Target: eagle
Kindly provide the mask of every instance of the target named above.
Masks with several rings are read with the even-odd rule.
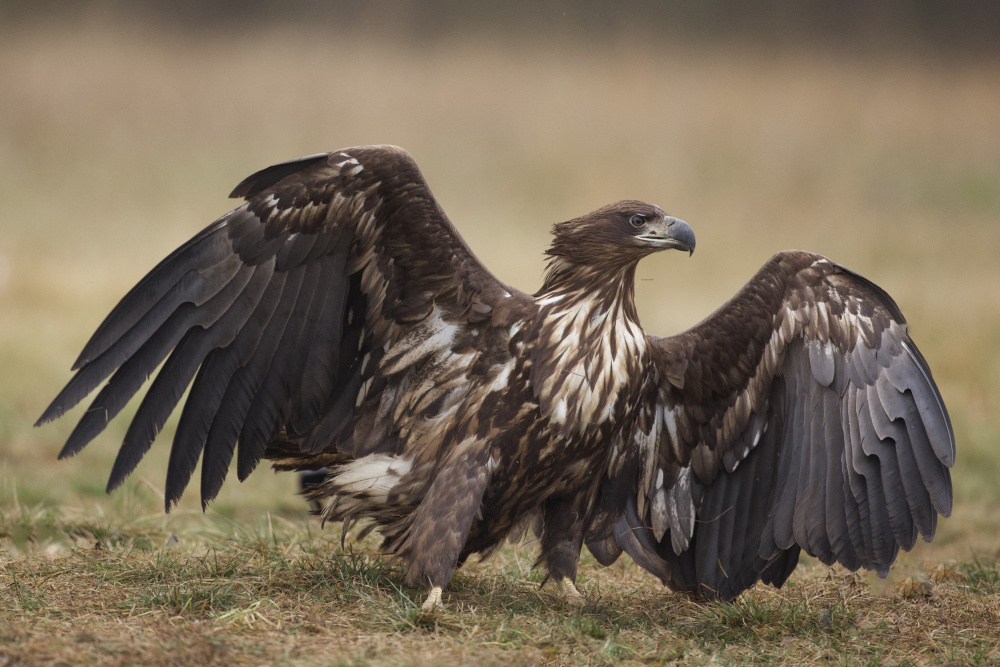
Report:
[[[760,580],[780,588],[796,566],[801,549],[825,563],[886,573],[900,551],[934,535],[938,515],[950,515],[955,442],[949,416],[932,376],[893,298],[873,283],[820,255],[788,250],[772,257],[733,298],[692,329],[664,338],[643,332],[634,301],[634,271],[642,257],[670,248],[693,254],[696,239],[689,224],[641,201],[621,201],[554,226],[542,287],[529,295],[501,281],[480,262],[441,209],[411,155],[395,146],[360,146],[276,164],[246,178],[230,195],[245,200],[164,259],[123,298],[98,328],[73,366],[75,374],[37,422],[56,419],[104,383],[69,437],[59,458],[78,454],[155,374],[127,430],[109,476],[109,494],[136,468],[189,386],[170,452],[165,485],[165,510],[176,504],[201,459],[200,488],[203,506],[216,497],[233,462],[241,482],[266,458],[278,470],[329,470],[312,494],[324,521],[364,522],[381,533],[383,550],[398,559],[408,584],[427,591],[423,609],[436,609],[455,570],[473,553],[486,557],[508,540],[534,527],[540,543],[539,563],[569,602],[583,600],[574,583],[583,544],[606,566],[625,553],[672,589],[729,601]]]

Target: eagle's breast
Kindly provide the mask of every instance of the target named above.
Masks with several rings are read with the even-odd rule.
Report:
[[[582,435],[618,422],[625,411],[629,411],[639,388],[637,381],[646,356],[646,338],[637,322],[627,316],[618,302],[579,294],[549,296],[539,300],[543,310],[532,355],[533,362],[532,377],[542,411],[552,425],[566,435]]]

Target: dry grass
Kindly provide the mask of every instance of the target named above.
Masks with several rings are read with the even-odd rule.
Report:
[[[668,594],[629,561],[604,569],[585,558],[582,586],[590,602],[582,609],[569,608],[539,585],[539,574],[529,569],[534,550],[525,546],[507,548],[492,562],[464,567],[446,595],[447,611],[429,616],[418,612],[422,592],[404,588],[399,570],[364,546],[341,551],[336,530],[318,533],[312,523],[268,516],[266,521],[240,524],[207,521],[178,535],[161,529],[156,519],[123,517],[100,521],[21,510],[2,517],[23,532],[16,541],[26,548],[18,557],[0,560],[4,593],[0,605],[0,664],[67,663],[140,664],[421,664],[432,661],[453,664],[700,664],[704,662],[882,664],[990,664],[1000,660],[1000,571],[996,562],[945,563],[928,570],[906,561],[893,581],[873,585],[866,577],[823,567],[804,567],[782,592],[761,588],[746,594],[735,604],[708,603]],[[52,549],[57,541],[73,542],[72,548]]]
[[[418,612],[421,593],[403,587],[399,570],[367,549],[340,551],[335,533],[317,534],[309,523],[269,518],[266,523],[187,530],[182,537],[151,527],[148,520],[97,522],[83,518],[57,520],[59,533],[77,545],[64,551],[36,550],[0,563],[5,592],[0,605],[0,664],[71,663],[130,664],[281,663],[296,664],[577,664],[750,663],[923,664],[927,663],[990,664],[1000,659],[996,639],[1000,634],[1000,571],[996,562],[943,564],[927,570],[905,563],[909,576],[874,588],[865,577],[821,567],[805,567],[781,593],[758,588],[731,605],[701,602],[665,593],[630,562],[603,569],[586,560],[582,587],[590,600],[584,609],[569,608],[538,586],[538,573],[529,570],[532,555],[523,547],[505,549],[493,563],[467,566],[449,588],[446,611],[429,617]],[[27,529],[25,514],[4,519]],[[44,525],[51,517],[35,516]]]
[[[863,61],[847,54],[720,49],[717,44],[502,42],[479,35],[417,49],[385,35],[345,35],[319,27],[194,34],[114,22],[0,32],[0,452],[0,661],[204,662],[428,662],[556,662],[757,660],[763,662],[987,662],[997,660],[997,584],[1000,412],[1000,228],[1000,62],[943,63],[903,56]],[[448,612],[431,623],[414,618],[415,592],[401,589],[395,570],[370,554],[341,553],[336,532],[307,528],[290,478],[259,471],[244,485],[230,483],[204,518],[193,493],[167,518],[157,511],[168,432],[124,489],[108,499],[101,493],[125,419],[69,464],[54,461],[73,420],[32,430],[31,423],[66,380],[73,357],[116,299],[161,257],[229,207],[223,195],[253,169],[291,157],[358,143],[403,144],[415,154],[437,195],[476,252],[500,276],[525,290],[537,287],[549,224],[623,197],[651,200],[692,223],[700,243],[694,258],[655,257],[640,265],[638,295],[646,328],[662,334],[688,327],[731,295],[772,252],[791,246],[822,252],[875,280],[897,298],[950,406],[958,438],[955,515],[941,524],[935,544],[919,546],[886,587],[817,566],[796,574],[785,592],[755,591],[733,606],[699,604],[668,594],[628,564],[602,570],[586,560],[582,573],[593,604],[577,614],[535,591],[531,549],[511,549],[492,562],[463,569],[450,595]]]

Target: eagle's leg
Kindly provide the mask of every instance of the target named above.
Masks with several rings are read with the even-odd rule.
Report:
[[[559,594],[566,603],[573,605],[583,605],[586,601],[584,597],[576,587],[574,582],[566,576],[557,582]]]
[[[585,529],[585,494],[580,494],[574,497],[549,499],[542,505],[543,525],[541,543],[541,557],[544,561],[548,571],[548,577],[555,582],[562,598],[570,604],[583,604],[585,599],[575,586],[577,567],[583,542]]]
[[[429,590],[427,597],[421,607],[422,612],[432,612],[443,607],[442,596],[442,587],[438,586],[434,586]]]
[[[489,456],[467,450],[459,453],[439,471],[420,504],[414,512],[408,530],[396,553],[406,563],[405,572],[408,583],[415,587],[426,586],[429,594],[421,608],[425,611],[432,611],[442,606],[442,591],[453,575],[475,519],[480,514],[482,500],[489,477],[486,464]]]

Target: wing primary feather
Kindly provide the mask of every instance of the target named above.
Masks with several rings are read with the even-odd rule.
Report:
[[[231,374],[225,349],[236,337],[255,309],[273,273],[273,262],[254,267],[252,278],[225,314],[212,325],[199,340],[200,345],[195,352],[195,356],[204,360],[192,386],[190,395],[183,408],[169,456],[165,493],[165,506],[168,511],[179,499],[196,465],[211,424],[211,419],[220,401]]]
[[[851,432],[850,439],[844,442],[850,444],[849,456],[845,456],[847,468],[848,466],[851,493],[855,501],[858,512],[858,527],[860,531],[861,543],[854,541],[856,550],[863,559],[863,568],[872,569],[875,560],[871,526],[871,514],[867,479],[876,473],[872,470],[872,463],[868,459],[863,450],[864,437],[862,429],[861,409],[858,404],[859,396],[863,390],[852,386],[847,393],[847,410],[851,416]]]
[[[946,466],[951,467],[955,460],[955,443],[950,417],[937,391],[926,364],[915,347],[904,342],[904,347],[913,363],[893,363],[886,371],[886,375],[895,387],[901,391],[909,390],[920,414],[930,443],[938,459]]]
[[[901,390],[894,386],[887,376],[881,376],[877,384],[878,394],[888,419],[892,420],[893,438],[897,443],[896,452],[900,467],[900,472],[909,508],[920,533],[929,537],[935,510],[946,509],[945,516],[950,513],[950,479],[945,466],[937,457],[929,440],[918,408],[909,389]],[[931,494],[943,501],[945,506],[938,508],[934,505]]]
[[[341,440],[340,449],[346,451],[354,451],[352,440],[345,440],[341,435],[349,425],[354,409],[355,397],[360,389],[363,380],[358,372],[349,375],[347,382],[343,383],[341,391],[330,409],[318,425],[308,436],[302,448],[305,454],[316,454],[324,450],[334,440]]]
[[[248,396],[256,387],[247,387],[246,367],[258,347],[277,306],[282,293],[287,273],[276,273],[272,278],[247,324],[240,330],[235,340],[225,351],[228,378],[217,371],[212,371],[225,386],[223,395],[211,418],[211,425],[206,439],[202,466],[201,495],[203,509],[207,507],[207,503],[216,497],[226,477],[245,415],[244,407],[248,407],[249,400],[243,402],[233,396]],[[221,349],[212,354],[222,354]]]
[[[74,364],[73,369],[79,368],[100,356],[134,327],[155,307],[171,312],[179,304],[188,300],[202,299],[211,292],[212,285],[225,284],[226,276],[238,270],[239,264],[231,254],[231,248],[225,233],[225,217],[210,226],[165,258],[120,300],[91,337]],[[148,326],[158,326],[155,317]]]
[[[107,341],[101,339],[101,345],[107,348],[96,358],[82,362],[76,374],[45,411],[36,424],[40,425],[61,415],[75,405],[124,363],[128,361],[159,330],[167,326],[184,326],[184,321],[170,318],[180,310],[190,317],[190,322],[198,323],[213,315],[219,301],[215,296],[222,295],[222,302],[248,275],[246,269],[242,269],[238,261],[226,261],[203,273],[192,270],[161,300],[151,309],[144,313],[140,320],[117,339],[104,346]],[[205,304],[205,308],[197,310],[185,308],[186,304],[200,305]]]
[[[248,270],[240,272],[202,308],[196,308],[191,304],[184,304],[170,317],[165,325],[152,332],[152,336],[136,353],[131,355],[112,380],[98,395],[87,414],[82,418],[60,454],[60,458],[71,456],[78,452],[95,437],[132,397],[186,331],[196,326],[204,326],[216,319],[230,304],[234,293],[238,293],[250,278],[252,271]],[[89,371],[88,367],[81,370],[78,377]]]
[[[908,436],[913,446],[910,451],[914,456],[923,486],[929,495],[931,503],[935,511],[943,516],[950,516],[952,509],[952,500],[953,496],[951,479],[946,466],[935,454],[925,427],[926,426],[919,416],[905,421]],[[916,412],[915,405],[910,408]]]
[[[824,465],[822,444],[816,441],[815,418],[817,393],[810,390],[813,383],[808,365],[800,358],[801,348],[797,348],[789,354],[789,376],[795,379],[789,385],[789,390],[796,396],[792,416],[794,427],[791,437],[799,452],[800,467],[797,479],[797,489],[793,513],[793,533],[796,543],[806,547],[806,551],[812,551],[812,543],[815,537],[814,520],[819,505],[816,490],[818,468]]]
[[[855,570],[861,565],[853,548],[848,522],[847,498],[844,493],[844,470],[843,461],[845,454],[844,442],[845,436],[841,411],[842,399],[833,391],[824,391],[822,426],[824,430],[824,440],[829,448],[826,459],[824,490],[827,541],[830,550],[826,564],[830,564],[835,560],[851,570]]]
[[[240,390],[233,397],[234,423],[239,423],[237,442],[241,455],[251,444],[245,439],[246,425],[254,399],[260,391],[265,381],[278,349],[284,339],[285,332],[296,305],[306,272],[305,267],[298,267],[287,274],[277,308],[271,318],[252,357],[238,374],[239,380],[232,388]],[[240,482],[244,480],[254,468],[245,469],[243,456],[238,456],[238,470]]]
[[[784,551],[783,551],[761,571],[761,580],[765,583],[773,586],[779,588],[785,583],[798,564],[800,548],[796,545]]]
[[[335,369],[330,367],[330,345],[334,337],[339,338],[340,313],[336,305],[344,300],[346,256],[331,256],[318,262],[319,270],[315,278],[321,287],[314,292],[305,321],[297,343],[300,353],[291,358],[285,378],[289,401],[288,423],[286,428],[293,437],[308,432],[316,423],[328,395]],[[307,383],[306,377],[314,381]]]
[[[320,314],[317,318],[309,348],[311,352],[308,362],[304,364],[298,374],[299,381],[294,384],[297,388],[291,411],[292,429],[298,433],[305,433],[312,429],[319,420],[331,397],[335,383],[341,341],[344,310],[347,298],[347,281],[344,274],[348,257],[344,254],[330,257],[324,273],[328,286]]]
[[[911,514],[906,486],[914,480],[907,480],[900,466],[901,451],[910,449],[910,443],[904,425],[891,420],[888,416],[883,401],[895,402],[900,395],[890,386],[887,391],[879,391],[878,386],[868,387],[868,396],[873,425],[880,439],[880,444],[878,454],[881,465],[883,490],[886,497],[886,503],[895,539],[903,548],[909,550],[915,542],[916,535]],[[882,379],[880,377],[880,384],[889,384]]]
[[[720,525],[724,512],[728,510],[724,505],[724,493],[706,494],[699,508],[699,525],[696,529],[697,537],[695,544],[695,565],[698,579],[706,588],[710,596],[715,597],[719,595],[720,580],[728,576],[719,560],[719,542],[724,537],[720,535]],[[725,485],[724,479],[720,476],[713,484]]]
[[[190,320],[188,316],[193,310],[182,309],[171,319],[181,321],[172,327],[170,323],[154,333],[153,337],[119,369],[93,401],[74,429],[59,455],[60,459],[75,455],[97,436],[128,402],[159,364],[179,343],[190,327],[185,320]]]
[[[155,379],[131,423],[115,463],[109,484],[109,491],[118,485],[132,471],[149,448],[195,373],[202,360],[188,352],[197,347],[198,343],[188,339],[201,337],[204,333],[203,329],[198,328],[191,331],[170,357]],[[284,293],[289,291],[288,283],[301,282],[302,270],[290,273],[286,281]],[[283,312],[285,319],[294,304],[294,297],[282,302],[278,312]],[[276,327],[275,321],[281,318],[276,314],[268,328]],[[259,356],[263,342],[254,358]],[[280,338],[280,328],[276,337]]]
[[[801,500],[806,515],[804,518],[807,552],[824,562],[829,563],[832,557],[830,544],[827,535],[826,496],[825,487],[829,444],[825,441],[824,416],[824,402],[828,391],[819,384],[807,385],[809,409],[808,422],[810,456],[808,477],[809,485],[805,495]]]
[[[718,531],[719,539],[716,556],[722,576],[718,587],[725,590],[726,594],[731,594],[733,590],[742,590],[737,583],[741,573],[741,564],[739,558],[735,555],[741,552],[740,534],[746,527],[746,508],[739,503],[740,489],[739,481],[732,475],[725,475],[723,500],[718,522]]]
[[[362,456],[353,440],[353,436],[341,436],[349,426],[355,410],[356,397],[362,384],[361,368],[363,355],[370,352],[373,356],[369,368],[378,367],[379,350],[372,350],[362,345],[365,326],[364,319],[351,317],[350,313],[366,313],[368,306],[367,299],[361,289],[361,273],[355,273],[348,279],[347,301],[343,309],[340,348],[337,358],[336,383],[330,399],[330,407],[315,428],[310,432],[302,446],[304,453],[317,455],[336,439],[340,440],[340,449],[355,456]]]
[[[733,502],[735,518],[727,554],[728,569],[732,583],[731,588],[735,595],[754,583],[757,574],[753,567],[759,547],[763,525],[766,521],[766,516],[760,507],[754,504],[754,496],[765,484],[750,483],[747,479],[758,480],[760,475],[768,474],[760,469],[763,457],[756,453],[748,457],[741,465],[747,468],[732,485],[735,491]]]
[[[612,536],[597,540],[591,540],[586,543],[588,549],[600,565],[607,567],[615,563],[623,552],[622,548]]]
[[[782,552],[774,541],[773,510],[780,494],[777,473],[781,466],[788,443],[784,443],[776,436],[784,431],[783,423],[786,416],[781,409],[769,411],[769,421],[753,453],[753,468],[743,473],[743,480],[749,491],[749,496],[745,501],[749,517],[743,528],[745,544],[742,550],[744,566],[753,566],[753,571],[758,572]],[[754,581],[744,580],[745,586],[751,586]]]
[[[254,397],[240,433],[237,457],[237,471],[241,482],[254,469],[265,451],[267,443],[276,435],[288,412],[288,368],[295,355],[300,353],[298,342],[315,292],[321,287],[316,280],[320,267],[314,263],[307,266],[295,299],[295,305],[289,316],[263,381]]]
[[[867,488],[870,531],[872,543],[872,562],[877,573],[883,577],[887,575],[889,566],[898,550],[894,541],[889,538],[893,535],[892,526],[882,480],[882,466],[888,463],[886,454],[872,420],[872,408],[867,396],[867,390],[860,390],[859,395],[859,414],[862,437],[862,454],[865,460],[863,473]]]
[[[670,580],[672,573],[672,568],[658,555],[655,547],[651,541],[649,532],[638,517],[634,497],[630,496],[627,500],[623,513],[613,528],[613,535],[616,541],[640,567],[655,575],[664,581]]]
[[[788,549],[795,543],[793,521],[800,476],[802,468],[802,448],[794,446],[783,450],[783,455],[779,464],[778,479],[784,480],[781,492],[773,511],[774,540],[778,549]],[[797,423],[798,417],[795,410],[796,397],[787,395],[784,382],[779,384],[776,380],[772,395],[772,405],[789,402],[792,406],[783,408],[786,418],[783,422],[783,432],[780,436],[784,442],[794,443],[799,426]],[[779,390],[783,394],[776,394]]]
[[[196,355],[206,330],[196,327],[188,332],[170,355],[153,382],[128,429],[113,466],[106,489],[109,493],[119,486],[135,468],[152,444],[198,369],[202,359]]]

